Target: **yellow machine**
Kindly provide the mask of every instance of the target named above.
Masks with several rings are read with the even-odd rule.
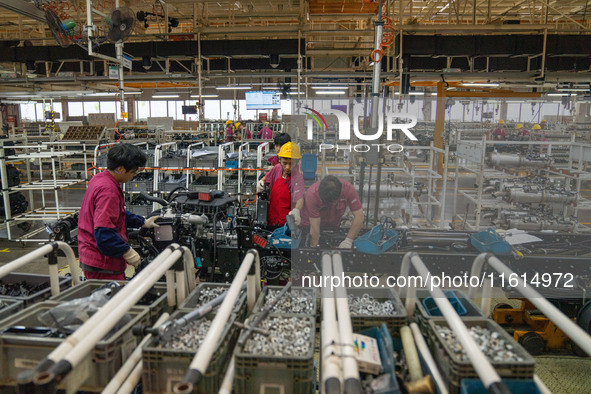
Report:
[[[506,304],[500,304],[496,305],[492,313],[493,320],[499,324],[515,326],[513,334],[515,340],[519,342],[531,355],[538,355],[545,351],[569,348],[578,356],[587,356],[574,344],[570,340],[561,329],[545,316],[539,312],[531,302],[525,299],[521,299],[521,305],[518,309]],[[591,303],[587,303],[578,311],[578,318],[571,318],[574,320],[589,333],[591,316]]]

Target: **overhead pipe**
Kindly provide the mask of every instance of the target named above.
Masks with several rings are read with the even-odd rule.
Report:
[[[475,258],[471,270],[470,276],[480,276],[485,263],[499,273],[503,274],[508,278],[515,278],[517,282],[517,286],[511,286],[518,291],[526,298],[542,313],[559,328],[585,352],[591,356],[591,335],[590,335],[545,298],[531,286],[524,283],[521,277],[508,267],[494,255],[490,253],[482,253]],[[473,297],[476,292],[476,287],[470,287],[468,294],[469,297]]]
[[[66,256],[66,259],[71,271],[73,285],[76,285],[80,283],[81,272],[76,260],[75,254],[70,246],[64,242],[60,241],[54,241],[43,246],[0,267],[0,279],[4,277],[8,274],[16,270],[29,263],[41,258],[50,253],[53,253],[59,250],[63,251]],[[57,264],[50,264],[49,267],[52,296],[59,294],[59,278],[57,268]]]
[[[342,368],[343,368],[340,349],[341,342],[338,328],[334,289],[325,285],[321,290],[322,292],[322,302],[321,347],[320,352],[322,370],[321,393],[330,394],[339,394],[343,392],[342,385]],[[322,271],[323,277],[329,277],[333,276],[332,257],[328,252],[323,252],[322,259]]]
[[[136,368],[139,366],[140,375],[142,370],[142,347],[151,340],[153,334],[147,334],[137,346],[133,352],[104,389],[103,389],[102,394],[122,394],[122,390],[127,392],[131,392],[137,383],[132,385],[131,386],[131,390],[124,390],[122,386],[127,382],[129,377],[134,374]],[[153,326],[154,329],[164,324],[169,317],[169,313],[163,313]]]
[[[104,307],[100,309],[72,334],[68,337],[30,372],[19,376],[18,388],[20,392],[29,392],[33,389],[32,382],[37,386],[41,386],[45,389],[51,390],[74,368],[78,365],[94,347],[130,309],[134,305],[145,295],[153,285],[176,261],[183,253],[191,253],[186,247],[180,248],[178,244],[172,244],[161,253],[133,279],[116,294]]]
[[[353,332],[347,294],[345,287],[341,285],[335,288],[334,300],[336,304],[336,308],[338,325],[338,329],[342,346],[341,351],[343,379],[344,381],[344,394],[361,394],[363,391],[361,384],[358,365],[355,353],[353,337]],[[342,260],[341,254],[338,252],[332,255],[333,275],[340,278],[344,276]]]
[[[431,287],[429,290],[436,304],[449,326],[453,331],[482,383],[488,389],[489,393],[510,394],[510,392],[494,368],[475,342],[467,328],[455,310],[442,290],[438,287],[433,287],[432,284],[427,282],[431,274],[417,253],[413,252],[408,252],[403,258],[401,267],[400,276],[408,277],[411,264],[420,276],[426,285]],[[416,288],[413,286],[409,286],[403,289],[406,299],[406,305],[409,315],[412,315],[416,298]]]
[[[182,381],[174,386],[174,391],[176,394],[183,393],[187,394],[193,392],[194,387],[201,381],[206,371],[229,318],[244,281],[247,280],[247,301],[252,293],[255,299],[260,292],[260,261],[258,252],[254,249],[250,249],[246,254],[238,270],[223,302],[219,308],[203,341],[203,343],[195,355]]]

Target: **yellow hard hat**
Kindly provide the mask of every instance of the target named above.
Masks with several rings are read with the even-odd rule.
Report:
[[[500,124],[504,124],[504,120],[502,119],[500,119],[498,123]]]
[[[233,122],[231,120],[227,120],[226,123],[226,125],[230,124]]]
[[[535,124],[532,129],[535,130],[541,130],[541,126],[539,124]]]
[[[278,155],[280,157],[295,159],[301,159],[301,155],[299,147],[295,144],[292,144],[292,142],[288,142],[282,146]]]
[[[236,128],[240,126],[241,123],[239,122],[238,121],[235,125]]]
[[[522,129],[524,126],[524,125],[520,123],[516,126],[516,130]]]

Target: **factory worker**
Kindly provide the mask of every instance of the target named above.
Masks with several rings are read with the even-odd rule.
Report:
[[[278,155],[280,159],[280,165],[274,166],[261,180],[257,186],[257,191],[263,191],[267,184],[270,190],[267,220],[267,224],[273,226],[283,226],[286,222],[286,216],[290,213],[293,217],[296,225],[300,225],[300,212],[304,204],[304,194],[305,190],[303,177],[299,169],[299,161],[302,157],[298,146],[292,142],[288,142],[282,146]]]
[[[274,149],[276,153],[279,153],[283,145],[291,141],[291,138],[289,134],[285,133],[279,133],[273,138],[274,144]],[[272,157],[268,159],[269,164],[272,166],[279,164],[279,156],[272,156]]]
[[[520,136],[528,137],[530,135],[530,131],[525,128],[523,124],[519,123],[516,127],[517,135]]]
[[[317,247],[321,234],[320,227],[336,227],[340,226],[342,216],[348,207],[353,214],[354,218],[346,238],[340,244],[337,248],[351,248],[354,240],[358,235],[363,225],[364,215],[361,203],[357,193],[352,184],[347,181],[338,179],[334,176],[327,176],[321,181],[314,183],[307,191],[304,198],[304,207],[301,213],[301,225],[310,227],[310,247]]]
[[[226,128],[225,137],[226,137],[225,141],[228,142],[232,142],[233,140],[233,126],[232,121],[228,120],[226,123]]]
[[[504,120],[500,119],[502,120],[499,120],[497,128],[493,131],[493,139],[499,141],[504,141],[506,138],[506,131],[504,127]]]
[[[125,210],[125,204],[121,184],[131,181],[136,174],[139,168],[144,166],[146,162],[146,156],[139,147],[129,144],[117,144],[110,149],[107,155],[107,170],[94,176],[89,183],[83,199],[78,221],[78,244],[80,265],[87,279],[125,280],[126,265],[137,267],[141,260],[139,254],[128,244],[127,228],[154,228],[160,226],[154,222],[161,216],[155,216],[147,219]]]
[[[545,130],[547,127],[547,123],[545,119],[543,119],[540,124],[540,128],[543,130]]]
[[[272,139],[273,137],[273,133],[272,129],[269,126],[269,122],[265,122],[264,126],[261,131],[260,138],[263,139]]]

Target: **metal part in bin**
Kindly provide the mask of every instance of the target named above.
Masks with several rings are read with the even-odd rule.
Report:
[[[361,297],[366,294],[381,302],[389,300],[394,304],[395,312],[390,315],[357,315],[351,312],[351,318],[353,331],[356,332],[373,327],[378,326],[385,322],[392,337],[400,337],[400,328],[408,323],[407,311],[395,290],[390,288],[369,288],[365,289],[359,288],[347,288],[346,290],[348,295],[353,295],[357,297]]]
[[[35,303],[46,300],[51,297],[50,279],[49,275],[45,275],[21,273],[10,273],[1,279],[0,280],[0,284],[15,283],[24,282],[31,287],[35,287],[44,283],[48,283],[46,288],[28,296],[0,296],[0,300],[18,300],[23,301],[25,308]],[[71,286],[72,280],[70,277],[59,277],[59,285],[60,291],[67,289]]]
[[[448,387],[451,392],[457,393],[460,389],[462,379],[478,378],[475,370],[470,361],[462,361],[458,356],[440,336],[435,334],[437,332],[436,325],[443,327],[450,327],[444,318],[433,318],[427,322],[431,329],[431,350],[438,365],[443,378],[448,382]],[[492,332],[496,332],[506,342],[512,345],[512,351],[524,361],[497,362],[490,359],[491,364],[495,369],[501,378],[522,379],[533,379],[535,363],[533,357],[506,332],[503,328],[493,321],[489,319],[479,318],[464,318],[463,321],[467,328],[478,326],[486,328]]]
[[[202,305],[198,302],[202,292],[207,289],[214,288],[226,288],[226,290],[230,288],[231,284],[203,282],[196,286],[191,293],[187,296],[185,300],[179,307],[179,309],[188,310],[193,310]],[[237,300],[232,313],[236,313],[238,321],[244,321],[247,315],[246,292],[243,292],[241,296]]]
[[[4,305],[0,310],[0,323],[4,319],[9,317],[13,315],[17,312],[23,309],[23,305],[24,305],[23,301],[18,300],[2,299],[0,301],[0,305]]]
[[[195,352],[173,350],[159,348],[157,338],[152,338],[142,349],[143,372],[142,381],[143,392],[149,394],[172,393],[174,385],[181,382],[195,355]],[[233,324],[236,317],[233,313],[230,317],[210,362],[208,368],[203,377],[195,389],[199,393],[217,393],[231,357],[233,348],[237,340],[239,331]],[[175,320],[187,314],[189,310],[179,310],[172,314],[169,320]],[[215,315],[211,313],[203,318],[213,320]]]
[[[291,287],[287,292],[287,294],[283,297],[285,298],[294,291],[298,291],[300,293],[305,292],[310,295],[309,299],[310,298],[313,304],[313,311],[310,315],[302,312],[293,312],[293,305],[290,311],[286,313],[297,315],[301,315],[316,316],[318,309],[318,293],[316,288],[300,287]],[[277,291],[281,291],[284,286],[267,286],[263,288],[263,289],[253,310],[253,313],[258,313],[265,305],[268,293],[270,289]],[[284,304],[283,300],[278,304]],[[271,313],[276,313],[278,312],[271,311]]]
[[[315,333],[316,329],[315,317],[285,314],[281,315],[269,314],[267,318],[278,317],[288,318],[294,317],[310,319],[312,325],[311,334],[311,343],[308,354],[302,357],[270,356],[255,355],[243,352],[242,349],[235,348],[235,372],[234,389],[236,394],[246,394],[268,392],[276,392],[286,394],[306,394],[313,393],[315,389],[316,377],[314,366]]]
[[[131,320],[123,327],[106,339],[101,340],[83,361],[58,388],[66,387],[68,379],[80,379],[87,375],[79,390],[88,391],[101,391],[108,383],[127,359],[137,345],[135,337],[132,333],[132,327],[146,319],[148,312],[147,308],[134,307],[129,313]],[[21,335],[7,334],[0,334],[0,343],[0,386],[15,386],[18,374],[34,367],[66,339],[58,338],[25,337]],[[40,325],[37,316],[60,304],[59,302],[46,302],[37,304],[18,313],[10,318],[3,320],[0,329],[19,325],[29,327],[35,327]]]

